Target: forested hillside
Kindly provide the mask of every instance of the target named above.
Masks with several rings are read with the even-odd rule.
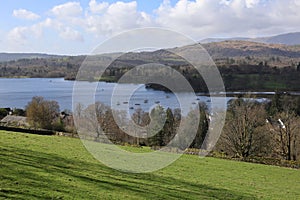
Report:
[[[242,90],[285,90],[300,91],[300,46],[291,46],[276,44],[269,44],[245,41],[224,41],[205,44],[203,46],[211,56],[219,69],[224,81],[226,89],[231,91]],[[177,55],[170,51],[181,52],[187,49],[191,52],[199,47],[195,44],[190,46],[180,47],[173,49],[159,50],[152,52],[131,52],[124,54],[107,54],[94,56],[92,65],[94,66],[93,70],[94,77],[88,77],[88,80],[93,81],[99,80],[99,76],[95,75],[99,73],[99,67],[109,63],[110,65],[101,78],[101,80],[108,81],[116,81],[126,72],[136,66],[148,63],[159,63],[172,67],[184,75],[189,80],[196,91],[201,92],[205,91],[205,85],[203,81],[199,84],[201,77],[190,64]],[[31,58],[27,58],[3,62],[0,62],[0,77],[64,77],[65,79],[74,80],[79,68],[87,56],[51,56],[53,57]]]

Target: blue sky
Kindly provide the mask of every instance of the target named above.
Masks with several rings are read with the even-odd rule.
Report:
[[[9,1],[2,1],[0,9],[0,52],[35,52],[61,54],[87,54],[104,40],[120,32],[136,28],[151,27],[163,27],[183,33],[197,40],[210,37],[231,37],[242,36],[251,37],[273,35],[283,33],[300,31],[300,0],[294,0],[181,0],[122,0],[118,1],[112,0],[84,0],[80,1],[72,0],[53,0],[49,1],[27,0],[11,0]]]

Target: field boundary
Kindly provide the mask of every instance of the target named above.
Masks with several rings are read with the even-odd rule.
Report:
[[[11,131],[18,132],[27,133],[41,135],[56,135],[56,132],[55,131],[47,130],[40,130],[32,129],[28,129],[13,127],[4,126],[0,126],[0,130]]]

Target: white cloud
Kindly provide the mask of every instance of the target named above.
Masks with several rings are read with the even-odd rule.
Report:
[[[260,4],[260,0],[245,0],[246,6],[247,8],[251,8],[258,4],[259,2]]]
[[[180,0],[175,4],[171,4],[169,0],[165,0],[155,11],[148,13],[141,11],[136,1],[124,2],[120,1],[112,3],[98,0],[89,0],[88,7],[83,8],[79,2],[69,2],[49,8],[50,15],[46,15],[47,18],[27,26],[20,25],[12,29],[7,35],[7,39],[18,44],[25,44],[27,40],[31,41],[36,38],[43,42],[45,36],[51,34],[52,38],[58,37],[64,41],[77,41],[81,42],[92,41],[96,37],[103,38],[129,29],[153,26],[169,28],[186,34],[198,40],[202,38],[211,37],[259,36],[266,35],[273,35],[285,32],[289,32],[300,31],[300,26],[299,22],[300,16],[300,0],[190,0]],[[23,9],[13,11],[13,16],[24,19],[32,20],[44,17]]]
[[[38,43],[37,40],[43,38],[39,36],[43,35],[42,34],[42,29],[39,28],[40,24],[35,24],[37,25],[29,26],[30,27],[22,26],[16,27],[11,30],[5,35],[4,34],[4,39],[2,43],[4,49],[5,47],[5,51],[16,52],[38,52],[33,46]]]
[[[97,3],[96,0],[91,0],[89,3],[89,8],[92,13],[102,13],[109,5],[109,3],[105,2]]]
[[[40,16],[30,11],[23,9],[17,9],[19,10],[14,10],[13,12],[13,16],[20,19],[31,20],[35,20],[40,18]]]
[[[7,36],[7,40],[11,43],[19,44],[20,45],[24,45],[27,39],[27,33],[29,29],[27,28],[29,27],[16,27],[14,28],[9,32]]]
[[[73,28],[68,27],[64,27],[59,30],[59,34],[63,39],[70,40],[79,41],[83,42],[84,41],[83,37],[80,32],[72,29]]]
[[[109,35],[118,32],[134,28],[137,28],[151,25],[151,18],[147,13],[143,12],[139,12],[137,9],[137,4],[135,1],[124,3],[126,2],[118,2],[108,5],[105,3],[99,4],[98,5],[96,1],[92,0],[90,1],[90,9],[93,13],[88,13],[86,17],[86,28],[88,32],[91,32],[97,35]],[[97,5],[95,10],[95,7],[91,7],[93,5]]]
[[[8,45],[18,49],[21,47],[31,48],[29,47],[33,45],[31,43],[33,40],[35,44],[37,40],[42,39],[43,39],[43,30],[45,26],[42,21],[39,23],[29,26],[19,26],[14,28],[7,33],[6,38]]]
[[[288,0],[284,1],[280,0],[221,0],[179,0],[173,7],[168,0],[165,0],[155,12],[156,14],[155,19],[156,23],[162,26],[171,28],[197,38],[217,36],[226,36],[230,37],[235,36],[251,36],[277,34],[290,31],[300,31],[299,18],[300,20],[300,3],[296,0]]]
[[[44,40],[43,35],[44,37],[44,32],[48,29],[56,31],[60,38],[61,38],[67,41],[74,41],[83,42],[84,40],[83,36],[82,35],[79,31],[75,30],[61,22],[60,21],[49,18],[45,19],[45,20],[30,26],[22,26],[13,28],[12,30],[8,32],[7,36],[7,40],[10,45],[15,46],[23,46],[27,44],[31,41],[36,40],[34,41],[40,40],[40,41]]]
[[[86,23],[83,15],[83,11],[84,11],[79,2],[69,2],[59,5],[53,7],[50,11],[53,15],[55,15],[48,19],[52,20],[52,23],[55,23],[52,28],[56,29],[60,32],[62,31],[64,27],[67,27],[75,29],[84,27]],[[66,35],[64,34],[59,33],[60,37]],[[60,28],[55,28],[55,26],[58,26],[58,24]],[[76,37],[72,37],[70,38],[74,38]]]
[[[59,5],[56,6],[51,9],[51,13],[55,15],[55,16],[60,18],[71,17],[77,17],[82,14],[83,9],[82,8],[79,2],[67,2],[67,3]]]
[[[79,31],[75,30],[72,28],[63,23],[58,20],[47,18],[47,19],[39,24],[38,23],[36,28],[43,27],[43,28],[54,29],[59,35],[62,39],[66,40],[70,40],[82,42],[84,41],[84,39],[82,35]]]

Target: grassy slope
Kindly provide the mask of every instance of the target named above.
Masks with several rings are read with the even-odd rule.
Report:
[[[22,199],[32,199],[36,198],[45,199],[167,199],[257,199],[261,198],[270,199],[300,199],[300,171],[298,170],[216,159],[185,155],[168,167],[155,173],[141,174],[130,174],[113,170],[99,163],[87,152],[78,139],[52,136],[42,136],[0,131],[0,199],[4,197]]]

